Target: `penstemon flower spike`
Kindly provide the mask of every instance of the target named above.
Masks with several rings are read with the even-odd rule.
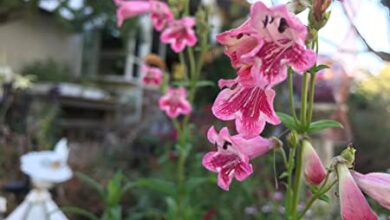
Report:
[[[316,55],[312,48],[318,51],[318,32],[327,22],[330,13],[326,12],[331,2],[327,0],[313,0],[312,2],[306,1],[301,8],[311,8],[310,15],[309,28],[305,27],[284,5],[269,8],[259,1],[255,1],[251,8],[250,18],[237,28],[223,32],[217,36],[217,41],[225,47],[225,54],[230,58],[232,66],[237,70],[237,77],[231,80],[221,79],[218,84],[222,90],[213,104],[212,111],[217,118],[226,121],[235,120],[237,135],[244,139],[250,140],[260,137],[266,123],[277,125],[280,121],[273,108],[275,93],[272,88],[286,79],[287,65],[291,68],[289,79],[289,88],[293,117],[290,121],[288,127],[292,130],[289,141],[289,159],[283,154],[284,161],[288,170],[288,180],[286,202],[286,219],[292,220],[301,219],[317,199],[321,199],[338,181],[341,201],[341,215],[344,220],[352,220],[377,219],[376,215],[369,206],[359,188],[379,202],[384,208],[389,208],[390,202],[389,188],[390,178],[388,174],[372,173],[364,175],[354,171],[348,171],[353,166],[355,150],[350,146],[340,156],[336,157],[333,163],[327,171],[317,153],[306,136],[310,129],[312,117],[316,71],[324,67],[316,66]],[[226,190],[240,166],[231,168],[227,171],[223,172],[224,164],[211,161],[224,161],[219,159],[219,150],[213,154],[209,153],[204,157],[203,165],[211,171],[218,173],[218,183],[220,187],[221,172],[229,175],[225,184],[221,187]],[[292,76],[294,72],[304,75],[301,102],[301,116],[299,120],[296,116],[294,105]],[[308,184],[318,186],[302,212],[297,212],[300,192],[302,174]],[[310,39],[307,38],[307,28],[310,32]],[[307,49],[305,44],[312,45],[311,49]],[[360,203],[361,207],[359,211],[355,211]],[[219,164],[219,168],[211,165]]]
[[[313,50],[318,51],[318,31],[326,24],[330,14],[328,10],[331,0],[317,0],[309,1],[298,1],[294,10],[298,12],[306,8],[310,8],[309,19],[309,27],[304,26],[295,15],[289,12],[286,5],[267,7],[260,1],[255,1],[251,7],[249,19],[237,28],[222,33],[217,36],[217,41],[225,47],[225,54],[230,58],[232,66],[236,69],[237,76],[230,80],[222,79],[218,82],[221,90],[212,107],[213,114],[219,119],[228,121],[235,120],[237,134],[231,135],[227,128],[222,128],[218,133],[212,125],[208,132],[208,139],[217,148],[203,156],[203,167],[218,174],[218,187],[228,191],[233,179],[243,181],[254,172],[250,160],[265,154],[272,149],[281,149],[287,170],[286,219],[293,220],[301,219],[314,203],[318,199],[338,183],[342,220],[352,220],[377,219],[376,215],[367,202],[362,191],[375,200],[386,209],[390,209],[390,174],[374,173],[363,174],[352,170],[354,162],[355,149],[349,147],[335,158],[329,169],[325,169],[323,164],[307,137],[311,124],[316,70],[320,67],[316,65],[316,54]],[[169,87],[159,102],[161,108],[172,120],[177,130],[179,155],[177,171],[177,206],[176,219],[183,219],[183,205],[185,194],[184,184],[186,159],[189,155],[188,139],[190,135],[188,125],[197,83],[207,48],[207,34],[208,28],[201,20],[198,24],[197,32],[193,31],[197,21],[189,15],[189,0],[179,1],[182,7],[171,10],[167,4],[158,0],[136,1],[113,0],[118,7],[117,14],[118,26],[122,25],[125,19],[142,14],[148,13],[156,30],[162,32],[161,41],[170,45],[172,50],[180,54],[182,64],[186,66],[189,89]],[[292,77],[294,73],[303,74],[303,85],[301,101],[301,114],[299,120],[292,107],[294,124],[285,124],[291,131],[288,158],[281,144],[260,136],[267,123],[276,125],[282,122],[274,110],[273,104],[276,94],[274,88],[286,79],[288,67],[290,100],[294,105]],[[143,83],[156,86],[162,83],[162,88],[166,88],[169,81],[162,81],[161,69],[151,66],[143,66]],[[301,179],[304,175],[307,184],[316,186],[312,196],[302,211],[297,211],[300,200]],[[201,53],[196,54],[192,48],[199,42]],[[178,120],[179,115],[184,115],[184,120]],[[184,60],[184,49],[188,54]],[[311,45],[310,49],[305,45]]]

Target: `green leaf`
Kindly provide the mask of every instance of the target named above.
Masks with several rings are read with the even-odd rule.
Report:
[[[75,176],[83,182],[85,183],[94,189],[98,192],[102,199],[105,199],[105,193],[104,189],[98,182],[86,175],[82,173],[76,171]]]
[[[214,82],[212,81],[204,80],[200,80],[202,81],[197,81],[196,83],[196,87],[204,87],[209,86],[214,87],[216,86]],[[173,85],[178,86],[189,87],[191,82],[189,81],[177,81],[173,83]]]
[[[168,210],[167,215],[167,219],[175,219],[176,215],[177,205],[175,201],[172,197],[167,197],[166,200]]]
[[[65,207],[61,208],[61,210],[66,213],[75,214],[85,217],[90,220],[99,220],[99,218],[91,212],[88,211],[77,207]]]
[[[279,175],[279,179],[281,179],[285,178],[289,176],[288,172],[284,171],[286,172],[283,172],[283,173]]]
[[[321,121],[316,121],[311,123],[309,129],[308,128],[308,133],[315,133],[323,130],[327,128],[343,128],[343,125],[337,121],[333,120],[319,120]]]
[[[122,196],[122,181],[124,177],[122,173],[121,172],[117,172],[109,181],[107,185],[107,204],[112,207],[118,205],[119,202]]]
[[[132,182],[127,183],[125,186],[122,187],[121,194],[125,194],[135,187],[136,185],[136,183]]]
[[[311,69],[308,71],[313,74],[318,72],[324,69],[330,68],[329,67],[329,66],[323,64],[316,66],[315,66]]]
[[[298,125],[293,117],[287,114],[281,112],[277,112],[277,114],[280,119],[284,125],[285,126],[291,130],[299,130],[299,125]]]
[[[158,192],[174,197],[176,193],[175,186],[175,184],[171,182],[153,178],[143,178],[145,179],[140,179],[135,182],[136,185],[142,187]]]
[[[317,194],[317,193],[319,189],[317,186],[311,186],[310,189],[312,193],[313,194]]]
[[[322,194],[319,198],[319,200],[321,200],[327,203],[330,203],[330,197],[328,195],[324,194]]]
[[[192,177],[187,181],[186,186],[186,188],[188,192],[192,192],[194,189],[203,184],[207,182],[209,182],[209,178],[205,177]]]

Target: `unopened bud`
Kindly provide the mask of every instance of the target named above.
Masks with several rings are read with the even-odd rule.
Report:
[[[303,164],[304,174],[306,182],[311,185],[318,185],[322,183],[326,176],[327,171],[326,170],[318,154],[309,141],[305,140],[302,143],[302,153],[303,159],[302,157]]]
[[[312,11],[309,15],[309,25],[312,29],[313,28],[318,31],[319,30],[323,27],[325,26],[329,19],[331,14],[330,10],[329,12],[327,12],[323,13],[321,19],[317,20],[315,17],[315,16]]]
[[[318,21],[322,20],[324,14],[330,5],[331,4],[331,0],[313,0],[313,12],[314,18]]]
[[[350,144],[347,148],[342,151],[340,155],[345,159],[348,164],[348,165],[352,166],[355,160],[355,155],[356,149],[351,145]]]
[[[295,148],[299,143],[299,137],[298,133],[294,130],[293,130],[288,134],[287,138],[287,142],[289,147],[291,148]]]

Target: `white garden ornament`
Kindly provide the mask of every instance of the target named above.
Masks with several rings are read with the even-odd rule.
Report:
[[[72,176],[72,171],[67,164],[67,162],[69,151],[67,144],[67,140],[63,137],[56,145],[54,151],[29,152],[21,157],[21,170],[31,178],[34,188],[29,193],[24,200],[5,220],[66,220],[68,219],[61,211],[52,199],[48,190],[56,183],[60,183],[69,180]]]

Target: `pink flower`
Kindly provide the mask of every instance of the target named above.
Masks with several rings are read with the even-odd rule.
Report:
[[[151,6],[149,2],[147,1],[132,1],[118,0],[114,0],[115,4],[118,6],[117,11],[117,23],[118,27],[122,26],[125,19],[137,16],[148,12],[151,10]]]
[[[252,77],[251,84],[262,87],[275,85],[286,79],[286,66],[289,65],[297,72],[304,72],[316,63],[316,54],[312,51],[305,48],[305,41],[307,34],[306,28],[292,13],[288,12],[287,7],[284,5],[268,8],[260,1],[252,5],[250,17],[243,25],[238,28],[220,34],[216,39],[226,47],[225,53],[231,58],[234,67],[239,68],[238,75],[247,75],[248,71]]]
[[[193,46],[197,43],[197,38],[194,30],[193,29],[196,23],[195,19],[191,17],[183,17],[183,18],[179,20],[175,20],[169,23],[168,27],[163,31],[160,38],[161,42],[171,44],[171,49],[177,53],[178,53],[184,50],[185,47],[188,46],[192,47]]]
[[[293,14],[288,11],[286,5],[282,5],[268,8],[261,2],[258,2],[251,7],[250,21],[253,29],[257,32],[256,36],[261,43],[262,41],[262,47],[258,50],[253,50],[242,58],[244,62],[252,65],[251,72],[255,82],[261,86],[278,84],[286,78],[286,66],[289,65],[297,72],[304,72],[315,64],[316,60],[316,54],[312,51],[305,48],[305,41],[307,34],[307,29]]]
[[[355,171],[354,172],[353,170],[352,175],[356,182],[359,187],[369,196],[375,200],[382,206],[387,209],[390,210],[390,174],[382,173],[374,173],[362,174]]]
[[[154,27],[157,31],[161,31],[166,25],[174,19],[174,18],[173,14],[169,7],[166,3],[153,0],[150,0],[151,8],[151,14],[150,16],[153,23]]]
[[[303,148],[303,156],[302,158],[303,162],[304,174],[306,182],[313,185],[319,185],[325,179],[326,175],[326,170],[323,165],[317,153],[310,143],[311,142],[305,141],[304,141],[302,146]]]
[[[186,115],[190,114],[191,110],[192,110],[191,105],[188,101],[187,98],[187,91],[182,87],[178,88],[170,88],[168,89],[166,94],[159,99],[159,106],[161,110],[166,112],[167,115],[171,118],[175,118],[181,114]]]
[[[339,182],[339,195],[340,199],[341,213],[343,220],[377,220],[377,216],[375,212],[373,212],[359,188],[351,174],[346,164],[337,164],[337,170]]]
[[[228,86],[220,92],[215,101],[212,107],[213,114],[218,118],[222,120],[235,120],[236,128],[240,134],[247,138],[253,137],[259,134],[264,129],[266,121],[267,122],[275,125],[281,123],[275,112],[273,106],[273,102],[275,95],[275,91],[270,88],[262,88],[257,86],[251,87],[246,87],[238,83],[238,79],[233,80],[220,80],[219,87]]]
[[[163,77],[163,73],[160,68],[150,66],[146,65],[143,65],[142,70],[143,80],[143,84],[146,85],[150,85],[159,86],[161,83]]]
[[[258,51],[261,46],[262,46],[258,40],[255,36],[254,31],[251,26],[250,20],[248,20],[243,24],[237,28],[223,32],[217,35],[216,38],[219,43],[225,46],[225,53],[231,60],[233,67],[237,68],[243,65],[242,61],[242,57],[247,54],[253,50]]]
[[[273,147],[272,141],[263,138],[259,136],[251,139],[246,139],[239,135],[230,136],[228,129],[225,127],[221,129],[219,134],[212,125],[208,131],[207,135],[209,141],[217,147],[217,150],[209,152],[203,157],[202,164],[205,168],[213,172],[218,173],[218,186],[224,190],[228,190],[233,178],[239,181],[245,180],[253,171],[252,165],[249,162],[249,160],[266,153]]]

